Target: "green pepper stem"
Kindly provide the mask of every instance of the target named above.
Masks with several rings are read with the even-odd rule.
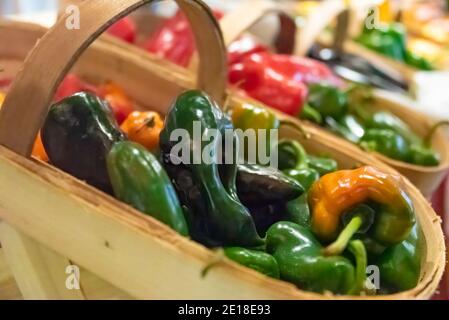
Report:
[[[346,248],[353,235],[359,230],[363,222],[362,217],[358,216],[354,216],[339,235],[336,241],[331,244],[323,249],[323,254],[326,256],[340,255]]]
[[[311,133],[306,131],[303,127],[297,123],[290,120],[285,119],[281,119],[283,120],[280,120],[280,126],[284,126],[289,127],[300,132],[302,134],[305,139],[309,140],[311,137]]]
[[[349,292],[350,295],[357,295],[361,293],[364,289],[367,276],[366,277],[367,261],[367,253],[364,245],[361,240],[354,240],[349,243],[349,251],[354,255],[355,259],[356,266],[355,273],[355,281],[354,285]]]
[[[443,121],[441,121],[432,126],[428,133],[427,134],[424,139],[424,143],[426,146],[430,146],[433,137],[439,128],[443,126],[449,126],[449,121],[447,120]]]

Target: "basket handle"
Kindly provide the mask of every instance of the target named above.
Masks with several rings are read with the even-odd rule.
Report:
[[[62,80],[86,48],[103,32],[114,22],[140,7],[155,0],[91,0],[82,2],[78,5],[81,22],[81,29],[69,30],[66,26],[66,20],[70,17],[64,14],[39,42],[26,59],[21,71],[17,75],[5,100],[0,115],[0,144],[24,156],[30,156],[35,138],[44,122],[56,90]],[[197,87],[207,92],[219,102],[223,102],[225,95],[227,72],[227,60],[225,46],[219,26],[208,7],[200,0],[175,0],[188,18],[194,32],[200,58],[199,72]]]
[[[347,9],[344,1],[336,1],[332,0],[330,1],[326,1],[319,5],[319,7],[308,17],[306,23],[297,34],[297,39],[295,49],[294,48],[295,55],[304,56],[308,53],[316,41],[318,37],[326,27],[330,25],[335,19],[340,14]]]
[[[279,16],[280,28],[275,40],[275,46],[278,53],[292,54],[295,47],[296,34],[297,30],[295,20],[278,4],[264,0],[258,0],[256,1],[248,1],[235,10],[227,14],[221,19],[220,24],[223,34],[226,46],[228,46],[246,31],[265,17],[273,14]]]

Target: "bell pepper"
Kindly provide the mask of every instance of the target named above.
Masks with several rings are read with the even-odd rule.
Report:
[[[106,165],[106,157],[115,143],[125,140],[125,136],[119,127],[107,103],[96,96],[83,92],[64,99],[51,107],[41,132],[43,144],[52,164],[66,172],[108,193],[112,192]]]
[[[121,126],[122,131],[127,135],[128,139],[132,141],[140,144],[147,148],[150,151],[156,151],[159,146],[159,137],[162,130],[164,124],[163,120],[159,114],[155,112],[149,111],[145,112],[135,111],[128,116]]]
[[[241,61],[230,66],[229,77],[229,82],[237,86],[245,91],[247,95],[285,113],[295,116],[299,114],[306,100],[308,92],[306,84],[322,82],[338,83],[338,80],[326,66],[310,59],[287,55],[260,52],[245,56]]]
[[[194,138],[193,130],[194,125],[199,125],[201,138],[211,129],[217,129],[225,138],[225,131],[233,129],[231,121],[210,97],[199,91],[187,91],[179,96],[170,108],[160,138],[160,145],[163,163],[176,188],[182,204],[187,208],[187,220],[192,238],[208,246],[257,246],[264,242],[257,233],[256,227],[250,213],[238,199],[236,187],[237,163],[237,153],[234,147],[228,158],[232,156],[233,164],[218,164],[218,157],[224,144],[217,138],[206,145]],[[175,146],[188,147],[189,161],[183,161],[174,150]],[[171,136],[174,131],[181,129],[188,133],[188,137],[183,138],[176,141],[171,140]],[[212,160],[210,163],[203,161],[197,161],[206,149]],[[236,134],[233,140],[238,143]]]
[[[251,35],[244,34],[239,38],[228,46],[228,61],[229,65],[233,65],[233,64],[241,62],[243,58],[254,53],[269,52],[268,47],[262,44]]]
[[[310,105],[306,103],[303,107],[303,110],[301,111],[300,118],[306,120],[319,124],[322,124],[323,120],[323,118],[321,114],[315,109],[310,106]]]
[[[223,249],[226,257],[242,265],[255,270],[270,277],[274,278],[279,279],[280,276],[279,271],[279,267],[274,257],[267,253],[260,251],[237,247],[229,247]]]
[[[0,109],[3,103],[5,98],[5,94],[1,92],[0,93]]]
[[[326,175],[313,185],[309,192],[309,203],[312,214],[312,229],[315,235],[321,240],[327,242],[336,241],[328,247],[327,254],[338,254],[342,252],[353,235],[360,231],[365,237],[385,247],[396,245],[406,239],[415,223],[414,207],[411,200],[403,188],[399,176],[387,174],[371,166],[366,166],[353,170],[343,170]],[[376,210],[350,210],[367,202]]]
[[[417,284],[420,276],[421,264],[421,254],[422,236],[418,226],[416,223],[415,225],[407,238],[402,242],[385,250],[381,255],[373,259],[373,263],[379,267],[380,280],[382,289],[388,293],[403,291],[414,288]]]
[[[145,42],[143,46],[147,51],[183,67],[188,67],[192,57],[196,49],[196,44],[193,32],[190,27],[188,19],[182,11],[178,11],[174,16],[164,21],[158,26],[156,30]],[[214,16],[219,20],[223,15],[223,13],[219,11],[213,11]]]
[[[49,158],[46,152],[42,141],[41,134],[40,132],[39,132],[34,144],[32,152],[32,156],[44,162],[48,162],[49,160]]]
[[[124,41],[132,44],[135,43],[137,35],[137,28],[136,24],[132,18],[130,17],[125,17],[114,23],[111,27],[110,26],[106,32],[110,35],[111,35]]]
[[[336,294],[359,294],[366,279],[366,253],[363,246],[359,241],[353,242],[350,246],[355,255],[357,264],[355,269],[350,260],[342,256],[323,256],[323,249],[320,243],[308,228],[289,222],[279,222],[271,227],[267,232],[266,249],[268,253],[273,255],[279,266],[281,279],[288,281],[296,285],[301,289],[321,293],[326,291],[330,291]]]
[[[82,81],[79,77],[74,74],[68,74],[63,80],[59,86],[56,92],[54,99],[56,102],[80,92],[88,92],[94,94],[98,96],[99,94],[98,89],[94,86]]]
[[[277,116],[272,112],[261,106],[254,103],[249,103],[243,100],[233,102],[228,111],[230,115],[235,129],[241,129],[244,133],[248,130],[253,130],[256,134],[256,148],[253,148],[257,155],[251,154],[250,155],[248,147],[245,151],[245,159],[250,162],[256,163],[260,163],[259,154],[259,147],[261,144],[260,137],[266,138],[265,153],[266,157],[271,153],[272,147],[270,137],[270,130],[279,130],[281,126],[288,126],[300,132],[304,135],[305,138],[309,138],[309,136],[300,125],[287,120],[279,120]],[[264,130],[266,134],[264,137],[259,135],[259,130]]]
[[[162,166],[153,154],[148,151],[142,146],[132,142],[124,141],[115,144],[107,156],[107,168],[115,196],[120,200],[149,215],[166,224],[182,235],[189,236],[188,229],[184,214],[176,194],[175,190]]]
[[[318,83],[309,85],[309,92],[307,100],[309,106],[318,111],[323,118],[330,117],[335,119],[339,119],[343,117],[348,111],[348,98],[345,92],[334,86],[329,84],[323,83]]]
[[[390,158],[406,162],[411,161],[410,144],[404,137],[398,133],[392,130],[388,129],[368,129],[358,144],[364,149],[370,151],[374,151],[382,154]]]
[[[125,92],[122,87],[112,82],[108,82],[98,87],[98,92],[99,96],[109,103],[110,106],[118,123],[122,124],[125,119],[134,111],[134,103]]]

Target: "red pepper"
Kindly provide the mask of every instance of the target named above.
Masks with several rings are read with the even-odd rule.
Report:
[[[121,19],[111,26],[107,31],[107,33],[120,39],[129,43],[135,43],[137,31],[137,27],[135,22],[130,17],[126,17]]]
[[[194,53],[196,50],[195,38],[184,12],[178,11],[175,16],[163,22],[145,43],[144,48],[148,51],[181,66],[186,67],[188,66]],[[214,15],[218,20],[223,16],[223,13],[214,10]]]
[[[55,95],[55,101],[59,101],[76,93],[81,92],[91,92],[98,95],[98,91],[96,87],[84,82],[75,75],[73,74],[68,74],[61,83]]]
[[[306,84],[321,82],[327,82],[336,85],[340,85],[341,81],[332,73],[328,67],[321,63],[310,59],[288,55],[276,54],[265,52],[260,53],[255,53],[245,57],[238,63],[231,65],[229,76],[229,81],[245,91],[249,96],[277,109],[291,115],[297,115],[301,111],[306,99],[308,92]]]
[[[256,40],[253,36],[245,34],[235,41],[229,45],[228,50],[228,61],[230,65],[241,62],[245,57],[254,53],[268,52],[269,51],[268,47],[262,44]]]

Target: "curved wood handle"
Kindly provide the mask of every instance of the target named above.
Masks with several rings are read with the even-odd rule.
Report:
[[[78,6],[81,20],[81,29],[69,30],[66,26],[67,15],[62,16],[52,29],[43,37],[27,58],[22,69],[16,77],[3,105],[0,115],[0,144],[24,156],[30,156],[35,137],[43,124],[57,88],[64,77],[87,47],[114,22],[140,7],[155,0],[116,0],[112,1],[98,0],[82,1]],[[199,73],[197,87],[207,92],[220,103],[224,101],[227,75],[227,60],[225,47],[220,29],[209,8],[200,0],[175,0],[188,17],[195,35],[200,59]]]
[[[278,35],[276,37],[275,42],[276,50],[280,53],[292,54],[295,46],[296,32],[297,30],[295,21],[290,15],[277,4],[263,0],[252,1],[248,1],[235,10],[226,15],[221,19],[220,24],[224,37],[226,46],[228,46],[242,34],[266,16],[274,14],[279,16],[280,24],[280,30]]]

